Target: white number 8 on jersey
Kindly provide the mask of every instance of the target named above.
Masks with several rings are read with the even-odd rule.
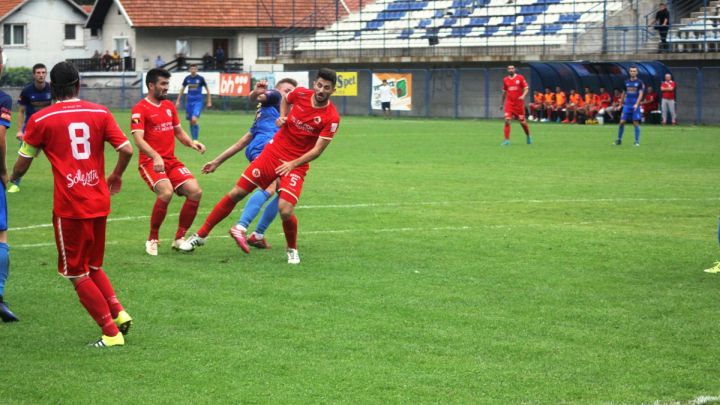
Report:
[[[85,160],[89,158],[91,153],[89,140],[90,136],[90,131],[89,127],[86,123],[81,122],[77,123],[71,123],[68,127],[69,134],[71,142],[71,146],[73,157],[77,160]]]

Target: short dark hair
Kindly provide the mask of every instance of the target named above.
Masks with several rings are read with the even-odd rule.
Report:
[[[32,70],[33,75],[37,69],[47,69],[45,65],[41,63],[36,63],[38,64],[33,65]]]
[[[194,63],[193,63],[189,64],[190,69],[191,68],[193,67],[197,68],[198,66],[198,64]]]
[[[50,73],[51,87],[53,98],[57,100],[63,100],[76,97],[78,95],[79,87],[79,73],[76,67],[72,63],[65,61],[55,64]]]
[[[297,87],[298,86],[298,82],[295,80],[291,78],[283,78],[276,83],[276,86],[284,83],[288,83],[292,85],[293,87]]]
[[[335,87],[337,82],[337,75],[335,71],[331,69],[327,68],[323,68],[319,69],[316,76],[316,80],[319,78],[326,80],[331,82],[333,87]]]
[[[150,84],[156,84],[159,78],[164,78],[169,79],[171,76],[170,72],[165,69],[161,68],[153,68],[148,71],[146,76],[145,83],[147,87]]]

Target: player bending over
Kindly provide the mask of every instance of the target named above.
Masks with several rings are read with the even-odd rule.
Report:
[[[267,90],[267,81],[259,81],[250,95],[250,100],[258,103],[255,121],[249,131],[235,143],[214,159],[204,165],[202,169],[202,173],[212,173],[224,162],[246,147],[245,154],[249,162],[254,161],[279,129],[276,124],[277,119],[280,115],[280,105],[282,98],[297,86],[297,82],[292,79],[286,78],[277,82],[274,90]],[[262,249],[271,248],[263,235],[277,215],[279,198],[277,196],[268,203],[254,232],[246,239],[247,228],[257,215],[264,204],[277,191],[277,180],[267,188],[255,191],[249,198],[236,225],[231,228],[229,232],[241,249],[246,253],[250,252],[249,245]]]
[[[323,67],[318,73],[311,89],[298,87],[284,97],[281,102],[280,113],[277,123],[280,128],[273,140],[269,142],[260,155],[246,169],[234,188],[217,203],[201,228],[184,243],[180,245],[180,250],[191,252],[197,246],[201,246],[214,226],[230,214],[238,202],[257,187],[264,189],[279,178],[279,209],[287,244],[287,256],[289,264],[300,264],[300,259],[297,248],[297,220],[294,214],[294,208],[300,197],[305,176],[309,169],[309,162],[320,156],[338,131],[340,118],[330,98],[335,89],[337,78],[335,71]]]
[[[509,65],[507,69],[508,75],[503,80],[503,90],[501,103],[504,107],[505,124],[504,125],[504,141],[501,145],[505,146],[510,145],[510,123],[513,117],[519,120],[522,127],[526,135],[526,144],[533,144],[528,125],[525,119],[525,104],[524,99],[528,92],[528,85],[523,75],[517,74],[513,65]]]
[[[33,115],[26,126],[24,142],[13,170],[12,179],[16,179],[24,175],[30,167],[34,157],[42,150],[52,166],[54,181],[53,223],[58,254],[58,272],[73,283],[80,302],[102,330],[102,337],[91,346],[102,347],[124,345],[124,337],[133,322],[117,298],[112,285],[102,268],[105,249],[106,223],[110,208],[110,195],[119,192],[121,188],[121,178],[132,156],[132,146],[120,129],[109,110],[103,106],[78,99],[80,85],[78,70],[69,62],[60,62],[54,66],[50,73],[52,92],[57,103]],[[104,142],[109,142],[119,154],[116,165],[112,173],[105,179]]]

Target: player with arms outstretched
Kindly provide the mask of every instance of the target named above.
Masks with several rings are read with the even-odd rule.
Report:
[[[260,156],[249,165],[233,189],[217,203],[201,228],[184,243],[180,245],[180,250],[191,251],[205,243],[205,239],[216,224],[229,215],[239,201],[256,188],[265,189],[279,177],[279,211],[282,219],[287,245],[286,251],[289,264],[300,264],[300,259],[297,248],[297,220],[294,214],[294,209],[300,197],[305,177],[309,169],[309,162],[319,157],[330,143],[338,130],[340,119],[335,107],[330,101],[330,97],[335,90],[337,79],[335,71],[325,68],[318,70],[312,89],[298,87],[283,98],[277,123],[280,129],[273,139],[266,146]]]
[[[280,104],[284,96],[297,87],[297,81],[285,77],[276,83],[275,90],[267,90],[267,81],[259,81],[249,96],[252,102],[258,102],[255,121],[249,131],[235,143],[210,162],[206,163],[202,169],[202,173],[212,173],[224,162],[244,148],[247,159],[251,162],[256,159],[278,130],[276,122],[280,115]],[[268,203],[254,232],[246,239],[247,228],[257,215],[265,202],[276,193],[277,180],[264,190],[256,190],[248,199],[241,216],[236,225],[231,228],[229,232],[239,246],[245,253],[249,253],[249,245],[261,249],[271,248],[263,235],[277,215],[279,198],[277,196]]]
[[[642,115],[640,104],[643,99],[643,95],[645,90],[645,84],[637,77],[638,71],[636,66],[629,67],[629,79],[625,81],[624,87],[624,91],[622,95],[622,113],[618,129],[618,137],[614,144],[618,146],[622,144],[622,139],[624,131],[624,126],[627,121],[632,121],[635,133],[635,141],[634,146],[640,146],[640,123]]]
[[[121,177],[132,157],[132,146],[118,126],[107,107],[78,99],[80,86],[78,70],[69,62],[60,62],[54,66],[50,73],[52,91],[57,103],[34,115],[26,126],[24,142],[13,170],[12,180],[25,174],[38,152],[43,150],[52,167],[54,183],[53,223],[58,254],[58,270],[61,275],[71,281],[82,304],[102,330],[102,337],[92,345],[96,347],[104,347],[124,345],[124,338],[133,320],[123,308],[116,296],[112,285],[102,268],[105,246],[106,223],[110,208],[110,195],[119,192],[121,188]],[[105,180],[104,142],[110,143],[119,154],[115,169]]]
[[[146,253],[152,256],[158,256],[159,230],[167,213],[167,209],[174,192],[186,198],[180,212],[179,221],[172,247],[176,250],[182,242],[197,213],[202,191],[193,175],[175,155],[175,138],[184,145],[201,153],[205,153],[205,146],[199,142],[191,140],[180,125],[176,109],[172,102],[166,99],[169,86],[170,73],[165,69],[153,68],[146,75],[147,96],[133,107],[131,114],[131,130],[136,145],[140,151],[138,163],[140,175],[157,197],[150,218],[150,232],[145,245]]]
[[[199,126],[198,122],[203,108],[203,98],[202,89],[205,88],[207,95],[207,108],[212,107],[212,97],[208,86],[203,76],[198,74],[198,68],[195,63],[190,66],[190,74],[184,78],[182,85],[183,86],[176,100],[176,106],[180,105],[182,96],[186,88],[188,89],[186,100],[186,118],[190,124],[191,136],[193,141],[199,140]]]
[[[514,64],[507,67],[508,76],[503,78],[502,109],[504,108],[504,115],[505,119],[504,130],[504,140],[502,144],[505,146],[510,145],[510,123],[514,116],[519,121],[526,135],[526,144],[532,144],[532,138],[525,117],[525,97],[529,90],[528,85],[524,77],[516,72]]]

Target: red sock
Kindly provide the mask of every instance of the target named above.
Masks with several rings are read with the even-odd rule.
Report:
[[[199,202],[194,200],[186,199],[186,200],[182,207],[180,212],[178,228],[175,237],[176,240],[184,237],[188,229],[189,229],[193,222],[197,213]]]
[[[528,136],[530,135],[529,131],[529,127],[527,123],[528,122],[522,122],[521,125],[527,137]]]
[[[167,213],[167,208],[169,204],[169,201],[164,201],[158,198],[155,203],[152,212],[150,220],[150,234],[147,240],[158,240],[159,229],[163,222]]]
[[[289,220],[283,220],[282,224],[287,243],[287,248],[297,249],[297,232],[298,222],[296,216],[292,215]]]
[[[506,122],[504,126],[504,136],[506,140],[509,140],[510,136],[510,124]]]
[[[119,312],[124,309],[117,298],[111,283],[103,269],[99,268],[100,269],[90,271],[90,277],[96,286],[100,291],[104,297],[109,307],[112,318],[117,318]]]
[[[198,236],[204,238],[208,235],[215,225],[228,216],[233,210],[236,204],[227,194],[218,202],[209,215],[202,226],[197,232]]]
[[[96,322],[102,329],[102,333],[107,336],[116,336],[119,332],[118,328],[113,322],[107,302],[98,288],[91,278],[85,277],[75,285],[76,292],[81,303]]]

